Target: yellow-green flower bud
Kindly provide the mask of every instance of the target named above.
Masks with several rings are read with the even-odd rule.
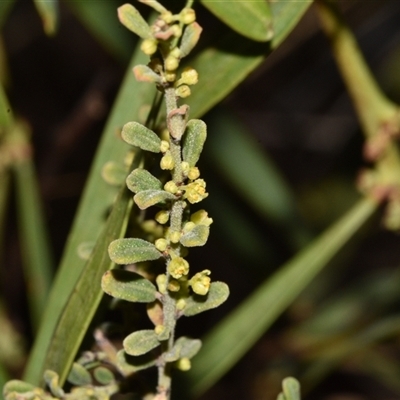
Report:
[[[175,89],[175,95],[181,98],[185,98],[191,95],[191,91],[188,85],[182,85]]]
[[[148,55],[152,55],[153,54],[157,51],[158,41],[155,39],[154,39],[148,38],[150,39],[146,39],[142,42],[140,47],[144,54]]]
[[[186,67],[182,72],[181,77],[179,81],[183,83],[184,84],[190,85],[194,85],[198,83],[198,73],[194,68],[190,67]]]
[[[174,160],[170,152],[168,150],[162,158],[161,157],[160,165],[161,169],[166,170],[171,170],[174,168],[175,164]]]
[[[158,239],[154,242],[155,246],[159,251],[163,252],[167,249],[168,245],[168,243],[166,239],[162,238]]]
[[[173,278],[178,279],[185,275],[187,275],[189,271],[189,264],[186,260],[181,257],[176,257],[171,260],[168,265],[167,268],[168,271]]]
[[[174,58],[179,58],[181,54],[180,48],[176,47],[174,48],[170,51],[169,56],[176,57]]]
[[[169,236],[169,240],[173,243],[178,243],[181,237],[181,233],[176,231],[172,232],[170,232]]]
[[[208,214],[205,210],[201,209],[191,215],[190,220],[196,224],[197,225],[202,225],[209,226],[211,225],[213,221],[211,217],[210,219],[208,216]]]
[[[185,198],[192,204],[197,203],[208,197],[208,193],[206,193],[206,184],[204,180],[202,179],[198,179],[193,182],[186,185]]]
[[[187,371],[191,369],[191,362],[189,358],[185,357],[180,359],[175,363],[176,368],[182,371]]]
[[[165,140],[161,140],[160,147],[160,151],[163,153],[167,152],[169,150],[170,146],[169,142]]]
[[[174,279],[171,279],[168,285],[168,290],[172,291],[173,292],[178,292],[180,289],[180,285],[178,281]]]
[[[184,233],[186,233],[192,230],[196,225],[194,222],[190,221],[186,223],[185,224],[183,228]]]
[[[150,219],[142,222],[141,226],[144,232],[149,233],[154,233],[157,228],[157,225],[155,221],[151,219]]]
[[[188,162],[184,161],[181,164],[182,173],[186,176],[188,175],[190,168],[190,166]]]
[[[164,186],[164,190],[170,193],[175,194],[178,190],[178,188],[174,181],[168,181]]]
[[[176,309],[179,310],[183,310],[185,308],[186,304],[186,303],[185,299],[182,298],[180,299],[176,302]]]
[[[180,19],[182,23],[187,25],[192,23],[196,20],[196,16],[195,11],[194,9],[185,7],[186,8],[183,8],[179,15],[180,15]]]
[[[176,79],[176,73],[168,71],[166,72],[165,72],[164,76],[166,81],[169,82],[174,82]]]
[[[165,69],[168,71],[174,71],[178,68],[179,64],[179,60],[178,58],[173,56],[174,55],[169,55],[165,60]]]
[[[174,21],[174,17],[171,11],[164,11],[160,16],[162,20],[169,24]]]
[[[166,328],[164,325],[157,325],[156,327],[155,325],[154,331],[158,336],[164,332],[165,332]]]
[[[161,131],[160,138],[163,140],[168,142],[170,137],[168,129],[164,129]]]
[[[187,175],[189,179],[194,180],[198,179],[200,175],[200,171],[199,171],[198,167],[191,167]]]
[[[173,36],[178,37],[178,38],[182,36],[182,28],[177,24],[173,24],[175,25],[172,25],[170,29],[172,30],[173,34]]]
[[[209,270],[205,270],[203,271],[195,274],[189,281],[189,283],[195,293],[201,295],[206,295],[208,292],[211,284],[211,280],[209,276],[212,272]]]
[[[155,219],[158,223],[163,224],[167,223],[169,219],[169,212],[165,210],[161,210],[155,215]]]
[[[165,274],[161,274],[156,277],[156,282],[158,289],[160,293],[165,294],[167,293],[167,289],[168,281],[167,277]]]

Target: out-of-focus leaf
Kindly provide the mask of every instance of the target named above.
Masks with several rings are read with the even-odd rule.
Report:
[[[352,236],[356,234],[360,227],[364,224],[377,208],[377,204],[368,199],[362,199],[338,221],[300,253],[278,270],[272,277],[268,279],[246,300],[212,330],[203,340],[203,347],[187,376],[189,380],[188,386],[192,395],[198,396],[210,387],[238,361],[269,327],[285,310],[315,276],[341,249]]]
[[[231,28],[241,34],[251,39],[258,41],[269,41],[273,36],[272,16],[268,1],[255,1],[251,0],[227,1],[201,0],[201,3],[214,14]]]
[[[130,4],[124,4],[118,8],[118,16],[120,21],[124,26],[137,35],[143,39],[147,39],[153,37],[150,27],[140,14],[137,9]]]
[[[182,36],[181,42],[180,45],[180,57],[182,58],[187,56],[193,49],[196,45],[200,37],[201,31],[202,33],[202,29],[200,26],[197,22],[193,22],[186,27]]]
[[[46,34],[51,35],[55,34],[57,28],[58,22],[58,0],[34,0],[35,5],[42,19],[43,23],[44,30]]]
[[[14,0],[2,0],[4,1],[0,1],[0,27],[2,27],[12,6],[14,2]]]
[[[128,61],[131,54],[136,37],[127,30],[122,28],[118,20],[114,2],[108,1],[97,1],[95,5],[90,1],[68,1],[64,3],[75,13],[82,23],[93,35],[98,41],[102,45],[111,53],[116,55],[120,59],[124,61]]]
[[[82,243],[95,243],[104,227],[105,221],[104,217],[107,213],[109,206],[113,203],[117,190],[106,183],[101,176],[101,172],[105,163],[110,161],[121,162],[125,157],[127,148],[125,142],[116,140],[115,131],[121,128],[128,121],[138,119],[139,109],[146,102],[150,104],[156,90],[149,85],[137,83],[131,71],[133,65],[144,63],[146,58],[139,52],[133,58],[127,74],[104,131],[90,174],[63,256],[58,274],[52,288],[40,329],[35,341],[25,372],[24,379],[35,384],[40,384],[44,368],[54,368],[58,370],[60,365],[66,365],[65,356],[71,364],[75,351],[90,319],[89,315],[78,313],[80,318],[69,321],[65,316],[65,323],[70,322],[68,328],[64,325],[60,327],[70,334],[72,326],[76,327],[76,332],[80,332],[79,336],[71,335],[66,342],[64,351],[63,336],[52,338],[58,325],[62,322],[59,318],[65,308],[72,293],[74,293],[77,282],[85,266],[85,261],[79,257],[78,248]],[[97,297],[102,295],[100,284],[102,272],[98,277],[98,293],[93,289],[94,279],[90,283],[90,290],[86,291],[92,293],[93,297],[87,298],[87,292],[83,295],[85,306],[90,301],[96,301]],[[114,239],[110,237],[108,241],[103,242],[104,249]],[[97,305],[92,305],[95,310]],[[78,341],[73,344],[74,339]],[[108,258],[106,252],[104,256]]]
[[[117,354],[118,368],[122,370],[125,375],[129,375],[135,372],[155,366],[157,361],[157,357],[150,353],[145,354],[141,356],[131,356],[127,354],[124,350],[120,350]]]
[[[138,207],[142,210],[146,209],[151,206],[157,204],[161,203],[168,200],[173,200],[177,198],[173,194],[163,190],[146,190],[138,193],[134,196],[134,200]]]
[[[160,343],[154,330],[141,330],[132,333],[125,338],[123,342],[123,346],[126,353],[133,356],[140,356],[145,354],[152,350],[160,345]]]

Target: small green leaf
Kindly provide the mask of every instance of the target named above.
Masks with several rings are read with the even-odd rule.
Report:
[[[233,2],[221,1],[201,0],[203,5],[216,16],[231,28],[242,35],[256,41],[268,41],[273,37],[272,18],[270,8],[267,1],[242,0]]]
[[[19,380],[9,380],[5,385],[3,389],[3,394],[6,399],[8,395],[12,393],[16,393],[20,394],[24,393],[31,392],[36,389],[35,386],[29,383]]]
[[[174,348],[175,346],[179,347],[180,351],[180,358],[186,358],[190,359],[194,357],[199,351],[201,348],[201,344],[202,346],[201,340],[197,339],[192,339],[184,336],[179,338],[178,338],[175,343]]]
[[[59,375],[55,372],[51,370],[46,370],[44,373],[44,380],[49,388],[52,394],[56,397],[63,398],[64,396],[64,392],[60,385],[59,380]]]
[[[108,249],[109,255],[112,261],[117,264],[124,265],[139,262],[159,259],[163,255],[159,252],[153,244],[144,240],[136,238],[123,238],[115,240],[110,244]]]
[[[144,150],[156,153],[160,153],[160,149],[161,139],[157,135],[157,134],[143,125],[137,122],[129,122],[123,126],[121,135],[123,140],[129,144],[140,148]]]
[[[77,386],[81,386],[88,385],[92,383],[92,379],[90,374],[86,368],[85,367],[78,363],[74,362],[71,369],[67,379],[70,384]]]
[[[221,282],[212,282],[208,293],[204,296],[194,294],[186,300],[186,305],[183,311],[183,315],[188,316],[192,316],[200,313],[217,307],[226,301],[229,295],[229,288],[225,283]]]
[[[298,381],[295,378],[291,377],[287,377],[282,381],[283,392],[285,400],[300,400],[301,396],[300,395],[300,385]]]
[[[149,368],[156,365],[157,357],[150,353],[141,356],[135,357],[128,355],[124,350],[120,350],[117,354],[117,363],[118,367],[125,375],[129,375],[135,372]]]
[[[160,345],[160,343],[154,330],[141,330],[132,333],[125,338],[123,342],[123,346],[126,353],[133,356],[138,356],[143,355],[147,353]]]
[[[93,371],[94,377],[97,381],[98,382],[103,385],[107,385],[111,383],[115,380],[114,374],[107,368],[101,366],[99,367],[98,367]]]
[[[137,193],[142,191],[151,190],[162,190],[162,183],[155,177],[151,173],[146,170],[141,168],[137,168],[127,177],[126,182],[127,186],[132,192]]]
[[[115,269],[105,272],[102,278],[101,285],[103,291],[111,296],[125,301],[147,303],[151,302],[155,300],[157,291],[155,286],[150,281],[138,274],[130,271]]]
[[[200,37],[202,30],[201,26],[196,22],[193,22],[186,27],[182,36],[180,47],[180,57],[182,58],[188,55],[196,45]]]
[[[146,209],[151,206],[156,204],[161,203],[167,200],[174,200],[176,197],[171,193],[161,190],[146,190],[138,193],[134,196],[134,200],[138,207],[142,210]]]
[[[193,119],[188,122],[184,136],[183,145],[183,157],[184,161],[188,162],[191,167],[195,166],[195,165],[199,159],[201,153],[207,136],[207,128],[205,123],[201,120]]]
[[[161,77],[155,72],[152,69],[145,65],[138,65],[133,68],[133,72],[135,77],[137,81],[141,82],[156,83],[161,83]]]
[[[118,16],[121,23],[127,28],[131,31],[136,34],[143,39],[147,39],[152,37],[152,33],[150,27],[140,14],[136,8],[129,4],[124,4],[118,8]]]
[[[110,185],[120,187],[124,182],[126,177],[127,171],[127,169],[121,164],[116,162],[110,161],[105,164],[102,169],[101,174],[104,180]]]
[[[196,225],[192,230],[182,235],[180,241],[181,244],[186,247],[190,247],[203,246],[207,241],[209,234],[210,229],[209,226],[201,225]]]

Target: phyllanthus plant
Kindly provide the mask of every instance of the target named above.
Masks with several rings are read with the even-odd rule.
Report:
[[[114,269],[105,273],[102,280],[102,289],[115,298],[133,302],[148,303],[148,315],[155,329],[140,330],[132,333],[123,340],[123,348],[117,356],[120,369],[135,371],[153,366],[158,367],[158,382],[156,400],[169,399],[171,387],[171,368],[176,367],[182,370],[190,369],[191,359],[201,348],[201,340],[184,337],[175,338],[176,321],[183,316],[192,316],[218,306],[226,300],[229,294],[228,286],[221,282],[211,282],[209,268],[193,274],[186,258],[190,247],[203,246],[207,241],[212,220],[204,209],[192,213],[190,208],[207,197],[206,183],[201,177],[197,164],[207,135],[205,122],[195,119],[189,120],[189,106],[178,104],[178,100],[190,96],[190,86],[198,82],[198,73],[188,66],[179,72],[180,60],[189,54],[199,39],[201,28],[195,21],[195,12],[190,6],[191,2],[178,14],[174,15],[156,1],[142,1],[156,10],[160,15],[150,27],[133,6],[126,4],[118,9],[119,17],[124,25],[143,39],[141,50],[150,57],[149,65],[137,65],[133,70],[137,80],[154,83],[164,96],[166,105],[166,118],[164,134],[162,138],[147,127],[137,122],[129,122],[123,127],[121,135],[124,141],[144,151],[160,155],[160,168],[170,176],[165,183],[143,167],[134,169],[126,179],[127,188],[134,193],[134,201],[140,210],[146,210],[153,206],[160,208],[155,215],[156,224],[162,227],[162,235],[153,242],[137,238],[124,238],[113,241],[109,247],[109,254],[112,261],[121,266],[162,259],[165,265],[165,272],[158,275],[154,283],[138,273],[125,269]]]

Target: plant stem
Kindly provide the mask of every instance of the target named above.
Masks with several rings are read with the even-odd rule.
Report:
[[[369,138],[377,134],[384,123],[389,121],[397,116],[398,109],[396,105],[386,98],[376,82],[361,52],[353,34],[343,19],[335,3],[327,0],[317,0],[315,4],[321,24],[323,30],[330,41],[335,59],[351,96],[365,134]]]

